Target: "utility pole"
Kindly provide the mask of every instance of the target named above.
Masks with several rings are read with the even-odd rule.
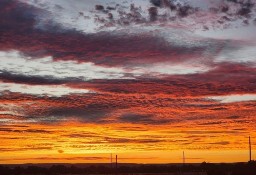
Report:
[[[185,152],[183,150],[183,167],[185,164]]]
[[[118,174],[117,167],[117,154],[116,157],[116,175]]]
[[[112,154],[111,152],[110,158],[110,162],[111,172],[112,170],[112,162],[113,164],[112,158]]]
[[[251,153],[252,155],[251,148],[251,139],[249,135],[249,162],[253,161],[252,160],[252,156]]]

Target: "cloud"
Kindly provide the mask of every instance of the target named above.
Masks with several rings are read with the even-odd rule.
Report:
[[[85,87],[96,91],[116,93],[127,94],[139,93],[152,94],[167,94],[175,96],[213,96],[235,94],[253,94],[255,84],[253,76],[255,72],[254,68],[247,64],[219,63],[221,64],[216,64],[216,68],[204,73],[184,75],[169,75],[163,76],[159,78],[138,78],[134,80],[97,80],[86,83],[70,84],[73,88],[81,88]]]
[[[109,137],[105,137],[104,143],[105,142],[107,141],[109,143],[116,143],[131,144],[135,144],[133,143],[140,144],[148,144],[155,143],[159,143],[162,141],[159,139],[153,139],[147,138],[149,139],[143,138],[134,139],[124,138],[119,138]]]
[[[1,31],[3,32],[8,30],[11,31],[16,30],[17,34],[19,32],[28,31],[31,27],[31,26],[35,24],[35,18],[37,13],[41,11],[40,10],[28,5],[24,3],[21,3],[17,1],[13,0],[2,0],[0,3],[1,25],[0,23]]]
[[[210,41],[199,41],[191,36],[190,38],[180,38],[179,31],[169,31],[173,33],[173,38],[165,38],[165,36],[155,36],[146,30],[141,36],[140,32],[125,31],[115,32],[117,33],[104,32],[93,34],[84,34],[74,31],[54,33],[32,29],[36,31],[30,34],[25,33],[20,35],[16,32],[10,33],[12,31],[6,31],[0,49],[6,51],[13,50],[17,50],[24,54],[33,58],[41,58],[51,56],[54,61],[71,61],[91,63],[96,65],[124,67],[133,67],[138,64],[143,64],[147,65],[160,62],[174,62],[172,63],[182,62],[189,59],[200,57],[204,53],[210,52],[214,47],[210,49],[209,46],[215,44]],[[179,39],[184,39],[184,45],[180,43]],[[23,43],[23,46],[16,43],[17,40]],[[192,39],[196,41],[192,44],[190,44]],[[159,33],[160,34],[165,35],[164,31]],[[75,43],[71,45],[67,43]]]
[[[32,11],[33,15],[29,15],[29,20],[24,13],[30,6],[25,4],[21,5],[19,3],[13,7],[15,10],[5,10],[4,15],[9,14],[11,17],[8,22],[4,21],[1,23],[3,30],[3,36],[0,49],[4,51],[17,50],[23,54],[35,58],[42,58],[51,56],[55,62],[60,60],[92,63],[96,65],[126,67],[133,68],[138,65],[148,65],[161,62],[175,63],[183,62],[188,60],[204,58],[205,53],[209,55],[209,58],[217,50],[223,47],[224,42],[206,39],[187,34],[182,30],[171,30],[167,28],[153,28],[149,26],[143,28],[148,28],[151,30],[144,30],[141,35],[141,30],[136,29],[124,29],[114,32],[108,32],[84,33],[74,29],[68,29],[61,25],[54,23],[47,27],[47,30],[43,30],[36,28],[36,22],[39,9],[34,7]],[[7,30],[8,26],[15,26],[20,24],[14,18],[18,16],[29,23],[25,29],[19,28],[20,31],[15,31],[15,29]],[[160,30],[155,34],[151,33],[156,30]],[[33,19],[33,23],[28,22]],[[17,10],[19,13],[13,13]],[[187,13],[185,9],[183,13]],[[18,44],[21,42],[23,43],[22,45]],[[3,5],[4,7],[9,5]],[[170,38],[170,32],[172,33]]]
[[[87,122],[92,123],[90,122],[96,123],[100,123],[102,119],[104,119],[106,115],[109,115],[110,111],[114,109],[105,109],[100,106],[102,105],[92,104],[87,105],[89,106],[81,107],[70,107],[66,106],[63,108],[58,108],[46,110],[44,115],[49,116],[57,116],[57,118],[73,118],[71,117],[78,118],[82,122]]]
[[[80,89],[73,89],[65,86],[57,85],[32,85],[34,86],[24,84],[24,85],[9,83],[1,83],[0,88],[0,93],[3,92],[15,92],[25,94],[29,94],[41,96],[62,96],[70,94],[76,94],[95,93],[85,89],[78,90]]]
[[[15,125],[13,126],[9,127],[11,128],[5,128],[7,127],[0,128],[0,131],[4,132],[13,133],[28,133],[43,134],[49,134],[53,133],[52,131],[41,129],[12,129],[16,127]]]
[[[231,103],[235,102],[248,101],[256,101],[256,95],[252,94],[245,94],[241,95],[233,95],[225,96],[221,96],[207,97],[211,99],[220,101],[222,103]]]
[[[87,33],[104,30],[114,30],[118,28],[126,28],[127,26],[138,25],[153,25],[168,26],[173,25],[177,27],[184,27],[191,30],[202,30],[214,28],[227,28],[234,27],[238,24],[243,26],[244,20],[247,20],[249,24],[253,23],[253,19],[251,19],[254,14],[255,6],[254,2],[240,1],[239,3],[232,1],[227,1],[229,0],[212,2],[199,0],[197,1],[174,1],[168,0],[140,1],[131,1],[130,3],[120,4],[117,0],[110,3],[106,2],[96,3],[98,2],[89,2],[83,3],[79,0],[73,7],[69,1],[44,1],[46,2],[26,1],[21,1],[32,8],[37,9],[35,14],[33,10],[33,15],[39,14],[36,19],[36,27],[44,30],[53,29],[59,31],[59,27],[55,27],[67,25],[64,27],[71,29],[72,27]],[[151,13],[147,10],[151,7],[155,8],[159,12],[153,17],[157,20],[151,20]],[[100,10],[95,9],[97,6]],[[224,20],[223,16],[226,16]]]
[[[78,63],[75,61],[61,61],[55,62],[51,57],[47,57],[38,59],[31,59],[31,57],[25,57],[20,54],[22,53],[11,51],[13,52],[0,52],[0,57],[3,62],[0,67],[0,78],[2,81],[9,82],[33,84],[46,85],[53,85],[64,84],[67,82],[81,82],[93,79],[108,79],[127,78],[131,78],[136,75],[136,71],[130,73],[121,68],[113,68],[98,66],[90,62],[88,63]]]
[[[212,126],[215,125],[220,125],[224,123],[223,121],[216,121],[212,122],[200,123],[199,125],[207,126],[208,125]]]
[[[40,85],[56,85],[63,84],[65,82],[69,81],[69,82],[73,80],[71,79],[65,81],[65,78],[64,80],[58,79],[54,79],[51,77],[34,76],[28,75],[17,74],[13,74],[7,71],[1,71],[0,73],[0,77],[1,81],[5,82],[14,83],[31,84]]]
[[[63,96],[59,97],[53,96],[42,96],[28,95],[16,93],[8,93],[8,99],[14,97],[14,102],[17,103],[21,102],[22,103],[19,107],[23,108],[22,111],[22,115],[18,118],[29,122],[48,123],[67,121],[69,121],[73,119],[81,122],[96,123],[104,123],[109,122],[107,117],[111,114],[112,111],[117,109],[126,108],[130,106],[130,104],[122,104],[120,100],[117,100],[118,97],[113,96],[109,95],[91,94],[86,94],[82,95],[76,94]],[[41,101],[37,107],[34,105],[36,101]],[[12,111],[17,111],[21,110],[13,108]],[[5,97],[1,95],[2,99],[1,100],[5,99]],[[27,104],[32,104],[32,106],[27,106]],[[8,104],[6,108],[8,110]]]
[[[228,119],[237,119],[241,118],[241,116],[233,115],[235,116],[230,116],[226,118]]]
[[[112,16],[111,20],[107,20],[107,15],[103,15],[109,12],[108,10],[101,10],[101,14],[96,13],[97,18],[96,22],[100,24],[102,28],[133,25],[140,24],[145,24],[149,25],[153,23],[154,25],[158,25],[157,21],[162,25],[174,24],[178,25],[181,24],[192,29],[198,28],[202,30],[208,30],[211,28],[229,28],[239,23],[242,25],[247,20],[249,25],[253,20],[249,20],[254,13],[253,12],[255,8],[255,3],[250,1],[228,1],[230,0],[212,2],[208,1],[183,1],[161,0],[149,0],[148,3],[144,2],[143,6],[139,6],[140,2],[131,3],[130,6],[135,7],[138,3],[137,12],[140,15],[135,15],[132,10],[133,8],[129,8],[129,6],[120,6],[120,8],[112,9],[117,11],[113,16],[113,11],[111,12]],[[99,7],[103,7],[101,4]]]
[[[58,150],[59,151],[57,152],[61,154],[65,152],[62,150]]]
[[[170,119],[157,119],[152,115],[154,114],[141,114],[131,113],[127,113],[129,114],[124,114],[118,118],[118,121],[123,122],[125,122],[137,124],[151,124],[151,125],[166,124],[172,122],[174,122]]]
[[[0,151],[3,152],[20,152],[25,151],[23,152],[30,151],[42,151],[46,150],[48,151],[53,149],[52,147],[48,146],[40,146],[30,145],[30,146],[23,148],[18,147],[16,148],[0,148]]]
[[[231,143],[227,141],[222,141],[218,142],[211,143],[209,144],[213,144],[216,145],[214,144],[219,145],[229,145]]]

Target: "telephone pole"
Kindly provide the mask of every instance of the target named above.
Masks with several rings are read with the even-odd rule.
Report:
[[[185,164],[185,152],[183,150],[183,167]]]
[[[117,159],[117,154],[116,156],[116,175],[118,174],[117,167],[117,162],[118,164]]]
[[[249,162],[253,161],[252,160],[252,156],[251,147],[251,139],[249,135]]]
[[[110,159],[110,163],[111,169],[112,171],[112,162],[113,164],[112,158],[112,154],[111,152]]]

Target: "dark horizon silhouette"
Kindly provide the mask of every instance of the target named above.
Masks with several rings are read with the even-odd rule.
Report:
[[[156,175],[160,174],[181,175],[185,174],[192,175],[255,175],[256,171],[256,161],[252,160],[251,162],[239,163],[210,163],[204,162],[200,164],[175,164],[119,164],[116,169],[109,165],[111,164],[34,164],[12,165],[0,165],[0,170],[1,174],[6,175],[47,175],[45,174],[54,175],[85,175],[89,174],[122,175],[128,175],[145,174]]]
[[[53,173],[59,174],[104,173],[118,174],[123,173],[155,172],[162,173],[190,173],[184,171],[193,171],[215,175],[228,174],[237,175],[243,171],[249,174],[254,173],[256,140],[256,0],[0,0],[0,156],[1,172],[26,175]],[[103,164],[92,164],[90,168],[78,166],[78,162],[85,163],[113,162],[112,166]],[[21,165],[29,162],[36,163],[51,163],[46,167],[36,164]],[[129,168],[127,162],[139,164]],[[14,167],[10,164],[22,164]],[[228,163],[230,162],[247,162],[243,163]],[[165,164],[170,162],[179,164]]]

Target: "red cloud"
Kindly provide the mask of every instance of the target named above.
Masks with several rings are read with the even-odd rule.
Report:
[[[226,63],[220,63],[216,64],[216,68],[208,72],[198,74],[182,75],[175,75],[167,76],[163,78],[144,78],[133,80],[95,80],[88,82],[69,84],[67,85],[76,88],[86,88],[92,89],[96,91],[102,92],[106,92],[126,94],[135,94],[139,93],[152,94],[168,94],[174,96],[194,96],[221,95],[236,94],[253,93],[256,91],[254,90],[255,84],[255,68],[250,66],[246,64]]]

